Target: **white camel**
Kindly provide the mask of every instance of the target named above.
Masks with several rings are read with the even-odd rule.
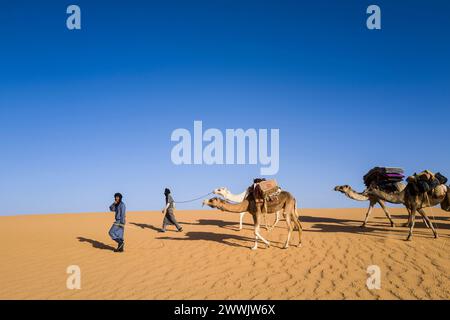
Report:
[[[243,202],[247,194],[247,190],[239,194],[234,194],[229,191],[226,187],[221,187],[214,190],[213,194],[222,196],[224,199],[232,202],[239,203]],[[270,228],[268,227],[265,215],[264,216],[264,222],[267,230],[271,230],[275,228],[276,224],[279,222],[280,218],[279,213],[280,215],[280,211],[277,211],[275,215],[275,222]],[[240,223],[239,230],[242,230],[243,226],[243,218],[246,212],[241,212],[240,215]]]

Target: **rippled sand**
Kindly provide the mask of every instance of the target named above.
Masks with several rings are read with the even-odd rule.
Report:
[[[286,236],[285,222],[281,220],[275,230],[270,233],[262,230],[273,245],[266,250],[262,244],[257,252],[249,249],[253,245],[252,218],[247,214],[243,231],[238,231],[238,214],[213,211],[179,211],[175,213],[185,230],[180,234],[172,229],[163,234],[157,232],[162,220],[162,214],[158,212],[128,212],[128,226],[126,232],[126,253],[116,253],[112,251],[114,245],[107,233],[113,218],[112,213],[73,214],[0,217],[0,255],[0,299],[450,299],[450,213],[435,209],[427,211],[437,225],[440,238],[435,240],[420,220],[416,225],[414,241],[406,243],[407,229],[402,227],[390,228],[388,222],[381,211],[377,208],[367,228],[359,228],[366,209],[301,209],[300,214],[304,229],[302,248],[293,246],[286,250],[281,249]],[[81,269],[81,290],[66,289],[66,267],[77,264]],[[378,265],[381,269],[381,290],[369,290],[366,286],[368,265]],[[406,222],[405,210],[391,209],[397,222]],[[296,243],[298,234],[294,232],[292,244]]]

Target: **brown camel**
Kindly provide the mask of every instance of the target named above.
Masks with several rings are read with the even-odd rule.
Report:
[[[255,243],[251,250],[256,250],[258,246],[258,239],[264,242],[270,248],[270,244],[260,233],[260,226],[262,215],[261,209],[257,204],[252,194],[250,194],[240,203],[234,204],[218,198],[213,198],[208,200],[204,200],[203,204],[222,211],[238,213],[243,212],[248,212],[252,215],[254,223],[254,227]],[[295,198],[288,192],[283,191],[277,196],[277,199],[272,201],[267,202],[267,213],[269,214],[281,211],[285,217],[288,230],[287,240],[284,246],[285,249],[289,247],[291,235],[294,225],[297,227],[299,234],[299,239],[298,246],[301,247],[301,240],[302,228],[298,216]]]
[[[428,193],[416,195],[410,190],[412,189],[409,185],[399,193],[390,194],[378,189],[374,189],[368,190],[368,195],[377,197],[382,200],[394,203],[404,204],[407,209],[409,210],[410,214],[409,220],[410,224],[409,234],[408,235],[407,240],[411,240],[412,238],[415,221],[416,212],[418,212],[429,225],[436,239],[438,235],[431,221],[425,213],[424,208],[433,207],[445,201],[447,197],[448,187],[444,185],[440,185],[438,186]]]
[[[365,190],[362,192],[358,192],[354,190],[351,186],[347,185],[343,185],[341,186],[337,186],[333,189],[344,194],[349,198],[353,200],[360,201],[369,201],[369,207],[365,217],[365,219],[361,227],[365,227],[368,222],[371,213],[372,213],[374,206],[378,203],[383,210],[386,216],[389,220],[391,224],[391,227],[399,226],[395,224],[385,204],[384,200],[376,196],[367,194],[370,188]],[[403,183],[398,183],[398,193],[405,189],[406,185]],[[402,224],[400,226],[409,226],[409,221],[408,223]],[[424,222],[427,227],[430,227],[427,223],[424,218]],[[411,213],[407,207],[409,217]],[[393,203],[398,203],[397,201]]]
[[[365,227],[368,221],[370,215],[373,210],[374,206],[378,203],[380,205],[390,222],[392,227],[396,226],[389,213],[386,206],[385,207],[384,201],[374,196],[369,196],[367,193],[367,189],[361,193],[354,190],[348,185],[341,186],[337,186],[333,189],[344,194],[349,198],[358,201],[369,201],[369,207],[364,221],[361,227]],[[406,186],[402,184],[402,189]]]

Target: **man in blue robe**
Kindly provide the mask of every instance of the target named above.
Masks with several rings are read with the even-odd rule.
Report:
[[[110,211],[115,212],[115,221],[109,231],[110,236],[118,245],[117,249],[114,250],[114,252],[124,252],[124,229],[126,221],[125,222],[126,209],[125,205],[122,201],[122,196],[119,192],[114,195],[115,200],[113,204],[109,207]]]

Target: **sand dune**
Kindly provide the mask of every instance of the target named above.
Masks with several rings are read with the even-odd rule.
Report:
[[[366,209],[302,209],[301,216],[304,228],[302,248],[281,249],[286,236],[284,221],[271,233],[263,232],[273,244],[269,249],[250,250],[253,239],[250,216],[246,217],[244,231],[237,231],[238,215],[213,211],[177,211],[177,217],[184,227],[184,232],[178,233],[171,230],[163,235],[157,232],[163,216],[158,212],[129,212],[126,234],[126,252],[117,254],[112,251],[114,244],[106,234],[113,219],[112,213],[102,213],[0,217],[1,230],[0,299],[450,299],[450,256],[448,248],[450,237],[450,214],[437,209],[428,209],[438,227],[440,238],[435,240],[420,220],[416,225],[415,239],[406,243],[407,228],[390,228],[382,212],[377,208],[367,228],[359,228]],[[366,270],[369,265],[378,265],[382,271],[381,290],[369,290],[366,286]],[[66,289],[66,267],[77,264],[81,269],[81,290]],[[406,221],[404,209],[391,209],[397,221]],[[295,232],[293,240],[298,240]]]

